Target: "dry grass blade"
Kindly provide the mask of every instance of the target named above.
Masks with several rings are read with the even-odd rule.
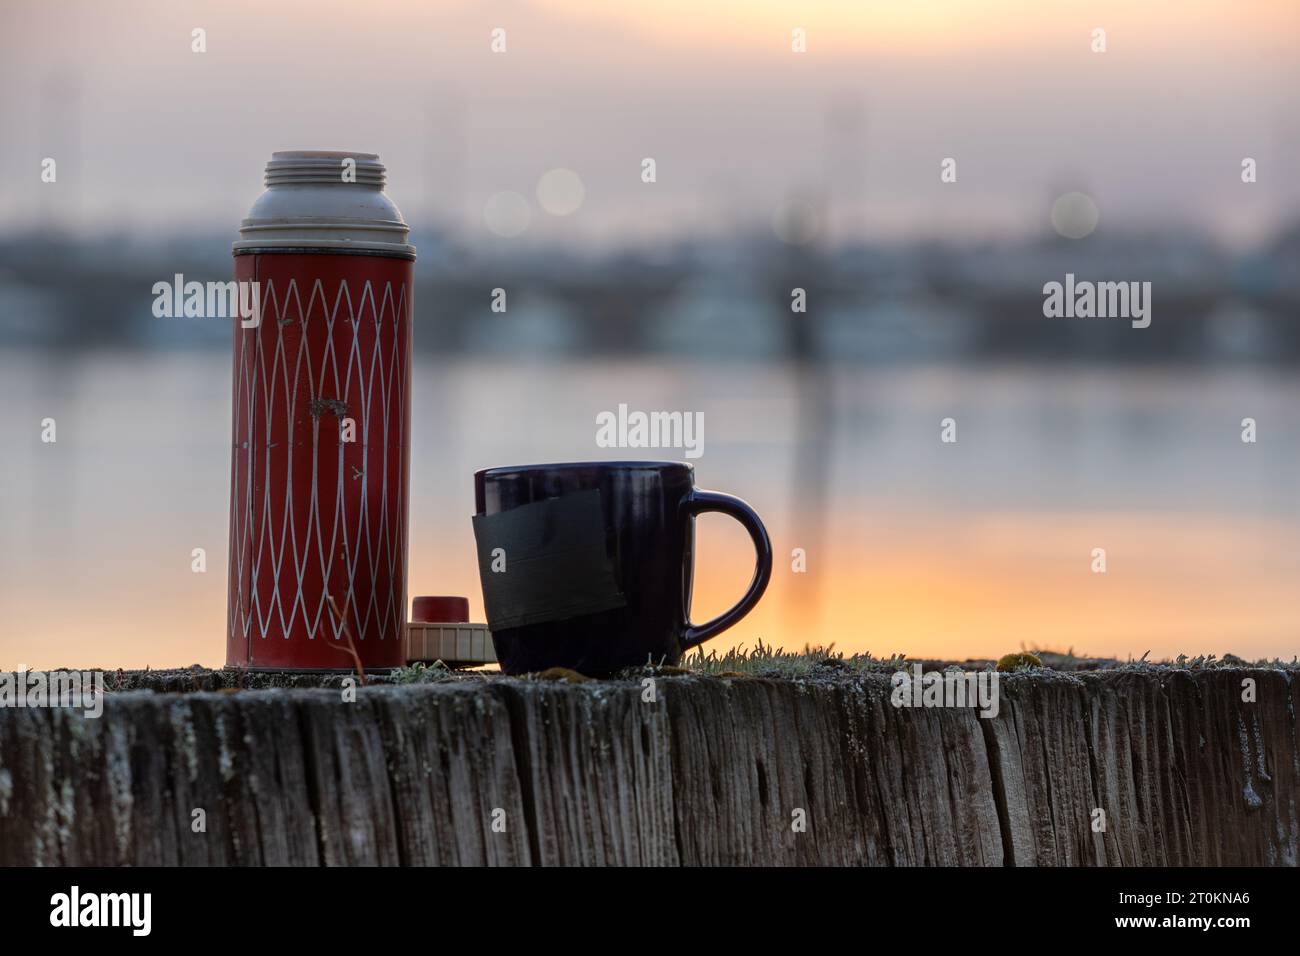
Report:
[[[345,612],[340,611],[333,596],[327,594],[326,599],[332,613],[339,622],[341,632],[346,641],[346,648],[331,644],[329,646],[339,651],[348,653],[352,656],[354,664],[361,686],[366,686],[367,681],[361,659],[356,649],[350,629],[347,623]]]

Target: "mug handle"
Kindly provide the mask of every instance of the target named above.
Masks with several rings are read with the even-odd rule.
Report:
[[[749,533],[756,551],[755,572],[746,593],[738,603],[717,617],[701,625],[695,625],[688,622],[682,638],[683,650],[699,645],[740,621],[760,599],[769,583],[772,571],[772,548],[766,529],[756,512],[744,501],[736,497],[712,491],[693,489],[684,503],[684,520],[692,520],[696,515],[707,512],[718,512],[731,516],[742,524]]]

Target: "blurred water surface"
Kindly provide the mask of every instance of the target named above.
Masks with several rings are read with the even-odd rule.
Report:
[[[473,470],[491,465],[576,459],[682,457],[681,450],[608,452],[595,445],[596,414],[619,407],[704,413],[704,454],[695,461],[698,484],[747,498],[768,522],[778,557],[771,588],[755,614],[711,645],[835,643],[838,649],[960,658],[999,654],[1024,644],[1123,656],[1207,653],[1292,657],[1300,643],[1300,420],[1300,384],[1280,374],[1255,371],[924,365],[897,370],[834,364],[565,359],[544,361],[419,359],[414,372],[410,593],[467,594],[478,620],[482,615],[470,520]],[[223,664],[230,421],[229,355],[204,352],[53,352],[0,351],[0,448],[0,667]],[[741,594],[752,567],[747,537],[725,517],[700,519],[695,618],[718,612]],[[1091,573],[1092,549],[1106,548],[1107,574]],[[1258,442],[1241,442],[1241,420],[1258,421]],[[941,420],[957,421],[957,443],[940,442]],[[207,573],[191,572],[193,548],[206,549]],[[44,418],[57,422],[57,443],[41,443]],[[805,574],[790,569],[795,547],[808,554]]]

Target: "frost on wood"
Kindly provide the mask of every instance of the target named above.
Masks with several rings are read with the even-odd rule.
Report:
[[[510,679],[366,688],[349,704],[334,690],[110,694],[101,720],[50,709],[0,709],[0,864],[413,864],[589,864],[1150,865],[1297,864],[1299,755],[1290,670],[1150,668],[1063,675],[1042,669],[1003,676],[1000,714],[984,721],[971,709],[894,709],[887,674],[799,680],[660,677],[654,702],[643,699],[641,682],[551,683]],[[1241,701],[1241,680],[1248,675],[1258,683],[1258,703]],[[191,831],[193,809],[205,809],[207,832]],[[1096,809],[1105,810],[1105,829],[1092,828]]]

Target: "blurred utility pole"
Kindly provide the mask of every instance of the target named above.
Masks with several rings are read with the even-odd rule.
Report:
[[[796,436],[792,450],[792,514],[797,528],[791,543],[806,550],[810,571],[797,577],[790,590],[787,627],[793,634],[803,628],[817,642],[825,575],[828,565],[826,525],[831,504],[835,422],[834,381],[826,349],[817,336],[818,324],[833,305],[835,251],[838,246],[859,242],[865,234],[866,158],[867,109],[860,93],[844,92],[831,99],[824,114],[821,181],[814,192],[818,234],[806,245],[787,245],[784,263],[788,354],[796,392]],[[807,294],[807,312],[798,314],[789,307],[789,288],[803,287]]]
[[[39,231],[43,234],[77,231],[82,228],[85,165],[82,158],[81,97],[80,77],[75,67],[65,64],[47,73],[41,88],[38,128],[40,159],[53,158],[56,165],[56,179],[54,183],[41,182],[36,207]]]
[[[824,234],[831,243],[856,242],[861,240],[866,230],[866,192],[867,170],[866,162],[867,110],[862,94],[855,91],[842,91],[831,98],[824,113],[822,167],[822,193],[829,198]]]
[[[462,97],[458,88],[451,84],[444,84],[430,96],[426,117],[424,150],[423,195],[426,213],[425,223],[440,223],[443,228],[453,231],[463,226],[466,213],[464,195],[465,182],[466,148]]]

